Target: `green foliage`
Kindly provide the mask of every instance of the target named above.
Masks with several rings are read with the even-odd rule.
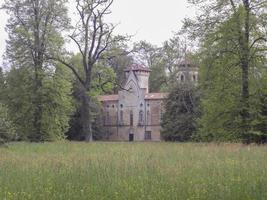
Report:
[[[60,33],[67,28],[69,20],[67,16],[66,0],[44,0],[40,1],[16,0],[5,0],[3,7],[9,15],[7,30],[9,37],[7,43],[6,56],[12,69],[7,78],[7,99],[6,103],[11,120],[15,126],[17,132],[21,139],[29,139],[32,141],[38,141],[53,140],[63,135],[63,132],[59,134],[59,130],[62,131],[66,129],[66,121],[65,117],[66,113],[66,108],[62,108],[66,102],[63,96],[69,94],[63,86],[64,82],[60,81],[57,77],[57,69],[54,74],[56,64],[51,62],[46,58],[51,55],[57,54],[63,50],[64,40]],[[58,112],[62,112],[61,120]],[[56,98],[62,98],[60,103]]]
[[[249,103],[249,110],[250,118],[249,120],[250,128],[248,133],[244,134],[243,129],[241,112],[244,105],[242,102],[242,70],[238,50],[234,41],[238,39],[238,35],[235,25],[235,19],[231,18],[220,26],[216,31],[209,34],[202,46],[200,56],[202,60],[200,72],[201,82],[200,82],[203,92],[203,96],[201,101],[202,115],[198,121],[199,129],[199,136],[202,140],[209,141],[215,140],[218,141],[242,141],[246,140],[252,142],[262,142],[266,140],[265,131],[258,127],[263,127],[266,122],[266,118],[261,114],[265,107],[262,107],[265,98],[266,78],[266,70],[264,66],[265,59],[256,49],[252,49],[255,53],[250,61],[249,80],[249,88],[250,92]]]
[[[173,88],[168,97],[165,103],[165,112],[163,116],[162,127],[163,129],[161,133],[163,138],[166,140],[177,141],[182,141],[180,142],[189,141],[194,139],[196,132],[197,126],[196,121],[199,115],[199,111],[198,110],[200,94],[196,87],[192,85],[188,84],[184,84],[180,85],[178,84]]]
[[[60,143],[30,144],[22,143],[10,145],[8,149],[0,148],[0,180],[1,184],[0,191],[0,199],[17,200],[64,200],[68,199],[75,200],[167,200],[262,200],[267,199],[267,169],[266,146],[242,146],[238,144],[191,144],[163,143],[93,143],[89,145],[85,143],[76,143],[62,142]]]
[[[0,144],[6,142],[17,139],[16,138],[16,134],[14,132],[12,124],[9,118],[7,109],[5,105],[1,103],[0,104]]]
[[[151,72],[149,78],[149,88],[150,92],[155,92],[166,91],[167,85],[166,64],[164,61],[163,57],[163,53],[164,53],[162,48],[151,44],[145,41],[139,41],[141,42],[135,44],[134,48],[136,53],[135,57],[136,57],[137,61],[143,64],[151,70]]]
[[[226,70],[222,66],[220,62],[218,63],[213,62],[211,68],[207,69],[208,71],[209,80],[203,83],[203,96],[201,100],[202,116],[198,122],[199,126],[199,133],[202,139],[209,141],[214,140],[225,141],[234,140],[239,137],[238,127],[240,127],[240,118],[239,114],[240,104],[240,92],[241,88],[240,81],[236,78],[240,73],[240,69],[236,68],[230,70]],[[205,78],[204,73],[207,72],[201,72],[201,77]],[[203,65],[202,69],[205,67]]]
[[[150,67],[151,71],[149,78],[149,88],[150,92],[155,92],[166,91],[167,89],[167,78],[165,70],[165,67],[163,62],[158,62],[156,63]]]
[[[256,80],[254,77],[253,94],[253,95],[250,100],[251,100],[251,105],[253,105],[253,107],[251,110],[251,114],[252,118],[251,123],[251,131],[249,136],[250,140],[254,141],[258,143],[266,143],[267,141],[267,70],[265,69],[266,70],[262,70],[259,74],[259,71],[256,72]]]
[[[69,74],[63,66],[58,66],[55,72],[52,76],[47,78],[44,82],[43,95],[43,105],[44,111],[42,119],[42,125],[43,131],[47,135],[45,140],[59,140],[65,138],[64,134],[68,131],[69,127],[69,123],[70,117],[74,110],[73,99],[71,95],[72,86]]]
[[[72,85],[70,81],[68,81],[68,75],[61,65],[53,72],[46,72],[43,80],[42,87],[39,91],[39,94],[42,99],[42,108],[41,127],[42,135],[40,135],[40,140],[43,141],[60,139],[64,137],[64,133],[68,130],[68,125],[69,117],[73,110],[71,92]],[[16,69],[14,68],[9,72],[7,74],[7,89],[6,87],[7,95],[5,100],[8,110],[8,114],[15,127],[17,134],[21,140],[32,139],[36,135],[33,123],[34,120],[33,103],[35,97],[31,75],[31,68],[20,68]]]
[[[25,68],[21,68],[17,69],[13,68],[7,73],[6,82],[6,92],[5,105],[7,106],[10,119],[14,124],[17,133],[20,139],[25,139],[34,131],[33,122],[32,95],[33,97],[31,85],[32,86],[31,78],[29,74],[29,69]]]
[[[7,120],[6,111],[6,110],[2,103],[3,103],[4,91],[4,84],[5,80],[4,79],[4,75],[2,71],[2,69],[0,66],[0,145],[4,142],[4,138],[6,138],[8,136],[7,131],[8,128],[7,127],[6,118]]]

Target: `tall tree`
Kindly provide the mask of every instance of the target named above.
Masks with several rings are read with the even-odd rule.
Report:
[[[221,25],[230,20],[232,25],[227,27],[230,34],[227,34],[228,42],[232,42],[231,48],[222,49],[221,53],[229,53],[237,58],[237,62],[235,65],[241,69],[241,100],[242,104],[239,113],[241,117],[242,121],[241,127],[244,140],[245,140],[251,129],[250,102],[249,71],[254,67],[252,61],[257,57],[262,56],[262,52],[267,50],[266,45],[267,38],[266,35],[266,30],[267,18],[266,14],[267,2],[266,0],[231,0],[227,1],[215,0],[188,0],[188,2],[198,7],[201,12],[195,20],[186,19],[184,28],[185,28],[192,38],[199,38],[201,42],[209,35],[217,31]],[[216,35],[219,36],[213,39],[213,45],[223,40],[226,42],[224,35]]]
[[[42,115],[44,111],[42,89],[46,71],[55,65],[47,61],[45,55],[53,54],[62,48],[63,44],[63,40],[60,34],[67,27],[68,19],[66,15],[67,11],[65,6],[66,0],[6,0],[3,6],[7,11],[10,16],[7,26],[9,37],[6,54],[12,66],[19,67],[24,66],[31,67],[33,70],[32,78],[33,88],[32,106],[34,118],[33,121],[33,128],[30,137],[32,141],[38,141],[42,140]]]
[[[40,122],[41,128],[41,135],[38,135],[39,141],[52,141],[62,139],[64,138],[64,133],[69,129],[69,120],[73,110],[73,106],[71,94],[72,86],[65,68],[61,66],[57,66],[57,70],[44,73],[44,77],[42,83],[41,93],[42,103],[42,113]],[[34,119],[35,121],[34,109],[34,105],[33,101],[35,97],[34,90],[34,82],[32,81],[34,72],[31,67],[21,67],[17,69],[13,68],[7,73],[6,82],[6,95],[4,101],[7,108],[7,114],[13,125],[19,140],[33,140],[32,138],[35,134]]]
[[[99,119],[101,114],[100,109],[100,104],[98,100],[98,96],[105,93],[109,93],[113,91],[115,80],[115,74],[112,68],[105,66],[106,62],[100,63],[94,66],[92,73],[93,73],[92,78],[92,83],[90,92],[90,96],[91,100],[90,109],[92,116],[92,137],[96,139],[101,138],[101,123],[99,123]],[[85,138],[82,127],[82,120],[83,120],[81,116],[83,108],[82,106],[83,98],[83,86],[77,79],[73,79],[73,92],[72,94],[74,98],[76,110],[75,111],[71,118],[70,130],[66,134],[69,140],[84,140]],[[79,53],[71,58],[70,64],[71,63],[77,67],[77,73],[82,74],[85,72],[83,70],[82,57]]]
[[[4,73],[1,67],[0,68],[0,145],[14,137],[13,132],[14,134],[12,124],[9,118],[7,110],[7,106],[5,104],[6,88],[6,83]]]
[[[176,85],[172,87],[171,91],[168,97],[165,102],[165,112],[163,116],[162,125],[163,130],[162,131],[162,135],[165,140],[178,141],[184,142],[193,140],[196,134],[197,128],[197,119],[199,116],[199,105],[200,93],[198,89],[194,85],[189,83],[183,84],[176,83]]]
[[[72,64],[67,62],[62,56],[56,54],[50,57],[50,59],[56,60],[62,63],[66,66],[71,69],[73,73],[79,81],[82,86],[81,90],[82,98],[82,111],[81,115],[82,125],[82,131],[86,141],[92,141],[92,120],[91,106],[92,100],[91,96],[92,84],[93,70],[96,65],[103,57],[104,53],[108,48],[111,44],[125,39],[125,37],[120,36],[116,37],[112,37],[112,34],[115,27],[111,24],[105,22],[104,19],[107,15],[111,13],[110,8],[114,0],[94,0],[90,1],[86,0],[76,0],[76,8],[79,18],[78,22],[74,29],[73,34],[69,36],[74,42],[77,46],[82,57],[81,59],[83,67],[83,73],[80,73],[77,71],[78,67]]]
[[[134,48],[135,56],[136,61],[141,63],[150,68],[150,67],[154,65],[160,57],[160,48],[155,45],[152,44],[146,41],[141,41],[139,42],[134,44]]]

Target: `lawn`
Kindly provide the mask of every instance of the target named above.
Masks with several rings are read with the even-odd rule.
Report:
[[[191,144],[163,143],[79,143],[63,142],[61,143],[52,143],[38,144],[18,143],[12,144],[7,148],[0,148],[0,200],[24,199],[41,200],[111,200],[115,199],[126,200],[148,199],[169,200],[195,200],[199,199],[204,200],[267,200],[267,146],[244,146],[237,144]]]

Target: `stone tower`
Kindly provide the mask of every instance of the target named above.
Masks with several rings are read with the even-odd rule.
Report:
[[[187,83],[189,82],[195,84],[197,84],[198,80],[198,73],[199,69],[198,66],[187,60],[185,60],[179,63],[178,62],[177,71],[177,78],[180,83],[187,82]]]
[[[129,68],[125,70],[124,69],[125,73],[127,79],[131,70],[134,74],[137,80],[138,84],[140,88],[140,89],[144,89],[147,92],[145,93],[149,93],[149,77],[151,70],[148,68],[141,65],[135,64]]]

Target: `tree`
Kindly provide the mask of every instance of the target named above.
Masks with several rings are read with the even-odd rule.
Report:
[[[230,50],[235,48],[236,44],[232,42],[233,32],[228,30],[234,30],[235,28],[234,17],[225,22],[213,32],[209,34],[203,42],[200,55],[202,59],[200,71],[201,82],[200,82],[203,93],[203,96],[201,102],[203,114],[199,121],[199,133],[201,138],[205,140],[234,141],[246,140],[251,142],[255,140],[257,132],[253,124],[258,117],[257,116],[259,112],[259,98],[262,90],[265,86],[263,79],[266,70],[264,64],[265,63],[260,54],[255,54],[255,57],[250,61],[254,67],[250,69],[249,73],[250,97],[250,130],[245,136],[243,133],[243,120],[240,114],[242,110],[242,94],[239,92],[242,91],[242,69],[239,65],[240,62],[238,53],[236,54],[231,51]],[[214,42],[219,36],[221,39]]]
[[[118,93],[118,91],[122,89],[123,82],[125,81],[125,72],[124,70],[131,66],[134,62],[133,60],[133,56],[131,55],[132,51],[130,51],[128,45],[124,42],[126,41],[119,41],[119,42],[111,44],[109,48],[107,48],[107,49],[103,56],[105,59],[102,60],[103,64],[104,65],[112,68],[114,71],[116,75],[116,79],[113,90],[113,94]]]
[[[166,88],[167,80],[164,62],[163,63],[162,56],[163,52],[161,47],[158,47],[149,43],[145,41],[141,41],[139,42],[134,44],[134,53],[136,61],[144,65],[150,69],[151,71],[149,79],[149,83],[150,89],[149,87],[150,92],[158,92],[165,89]]]
[[[189,83],[184,84],[176,84],[172,89],[165,103],[165,112],[163,116],[162,126],[163,130],[162,131],[162,135],[165,140],[185,142],[186,141],[192,141],[196,135],[197,127],[197,119],[199,116],[199,100],[200,96],[199,92],[196,87]]]
[[[41,141],[43,137],[42,128],[43,115],[44,111],[42,90],[46,75],[46,72],[55,66],[55,65],[47,60],[45,55],[51,55],[63,48],[63,40],[60,34],[67,26],[68,22],[68,19],[66,15],[67,11],[65,6],[66,0],[6,0],[3,6],[7,11],[10,16],[7,26],[9,37],[7,44],[6,54],[11,66],[18,68],[23,67],[27,67],[31,68],[32,76],[31,80],[33,89],[31,99],[32,104],[31,107],[34,117],[32,123],[33,125],[29,137],[33,141]]]
[[[92,71],[92,80],[91,82],[90,93],[87,94],[90,95],[91,103],[90,101],[90,106],[92,129],[92,138],[99,138],[102,133],[97,133],[96,129],[100,130],[101,123],[97,123],[97,121],[100,117],[101,112],[100,111],[100,104],[98,100],[98,96],[112,91],[114,87],[115,81],[115,73],[111,67],[106,66],[106,62],[99,61],[94,67]],[[68,139],[75,140],[85,140],[85,136],[83,130],[83,120],[82,116],[83,110],[83,103],[84,89],[82,83],[74,77],[72,85],[73,90],[72,95],[74,98],[75,107],[75,111],[72,116],[70,126],[71,126],[70,130],[66,134]],[[84,76],[83,66],[82,59],[82,54],[76,54],[70,59],[69,63],[76,67],[76,71],[82,76]]]
[[[165,62],[165,67],[169,75],[171,75],[175,73],[177,67],[180,62],[185,60],[187,55],[186,55],[188,50],[186,42],[181,40],[180,36],[176,33],[173,37],[168,40],[164,42],[162,49],[162,57],[164,64]]]
[[[169,87],[167,80],[168,82],[168,78],[166,74],[164,62],[160,61],[154,64],[154,65],[150,67],[151,73],[150,71],[149,82],[149,88],[150,92],[154,92],[167,91],[169,90],[168,85]]]
[[[46,77],[43,83],[43,92],[42,90],[43,98],[43,107],[42,126],[42,130],[47,137],[43,139],[53,141],[58,140],[65,139],[65,134],[71,126],[69,125],[70,117],[74,111],[74,101],[72,96],[72,92],[73,86],[71,80],[70,71],[66,70],[64,66],[58,65],[55,71],[50,76]]]
[[[187,32],[193,38],[199,38],[201,42],[206,39],[209,35],[217,32],[219,27],[228,23],[225,27],[230,34],[219,34],[212,40],[210,40],[211,44],[216,44],[223,41],[227,44],[232,43],[232,45],[225,46],[228,48],[221,49],[220,54],[230,54],[235,57],[237,62],[233,65],[241,69],[240,77],[241,89],[241,103],[239,112],[242,122],[240,125],[242,137],[244,142],[248,142],[247,140],[251,130],[251,108],[250,99],[249,72],[253,67],[253,61],[262,56],[264,51],[266,53],[266,30],[267,18],[266,14],[267,2],[266,0],[232,0],[226,1],[214,0],[210,1],[206,0],[189,0],[188,2],[199,7],[202,12],[197,16],[196,20],[185,19],[184,27]],[[228,68],[231,66],[223,66]]]
[[[71,94],[72,85],[69,80],[69,76],[65,69],[58,65],[56,71],[46,72],[43,77],[41,92],[40,94],[42,99],[42,109],[40,125],[41,125],[41,135],[38,135],[38,141],[52,141],[64,138],[64,133],[69,129],[69,118],[73,111],[73,104]],[[6,82],[6,96],[4,102],[7,108],[7,114],[14,127],[16,135],[17,135],[19,140],[34,140],[32,138],[35,134],[34,122],[35,118],[33,107],[34,107],[33,99],[35,99],[33,77],[34,72],[31,67],[21,67],[17,69],[13,68],[7,73]]]
[[[4,103],[5,96],[6,94],[6,90],[5,77],[1,67],[0,68],[0,146],[5,142],[10,140],[14,138],[14,133],[12,129],[12,124],[9,119],[6,105]]]
[[[15,130],[18,135],[18,139],[22,140],[26,140],[30,135],[34,133],[33,115],[33,111],[32,106],[33,106],[32,99],[33,97],[31,75],[29,74],[33,73],[27,68],[19,68],[17,69],[13,68],[6,74],[6,96],[4,100],[4,104],[6,105],[8,113],[9,118],[14,124]]]
[[[92,84],[93,70],[97,64],[103,57],[104,53],[112,43],[116,43],[119,41],[125,40],[125,37],[121,36],[112,37],[112,34],[115,27],[111,24],[106,23],[104,19],[110,12],[110,7],[114,0],[94,0],[90,1],[84,0],[76,0],[76,9],[78,13],[79,19],[78,23],[74,29],[73,34],[69,36],[74,42],[77,46],[82,57],[83,72],[81,75],[77,70],[78,67],[68,62],[60,56],[55,54],[49,58],[60,62],[72,70],[72,71],[75,76],[79,81],[82,87],[82,92],[81,90],[82,98],[82,111],[81,115],[82,125],[82,131],[86,141],[92,141],[92,116],[91,109],[92,99],[90,95],[92,90]]]

